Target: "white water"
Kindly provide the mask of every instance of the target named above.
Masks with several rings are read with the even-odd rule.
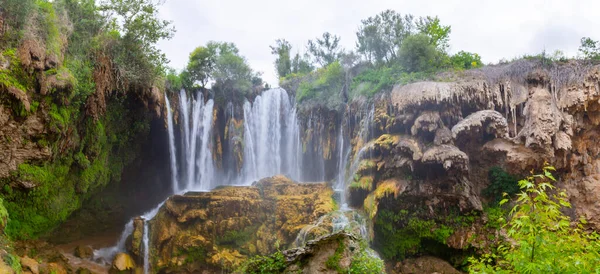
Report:
[[[334,186],[334,192],[338,193],[339,199],[339,204],[341,205],[341,209],[343,210],[348,208],[346,193],[347,185],[346,171],[347,161],[349,156],[351,152],[351,146],[345,146],[344,129],[344,124],[341,124],[338,139],[338,148],[339,152],[338,157],[338,168],[336,182]]]
[[[244,104],[244,138],[245,142],[244,153],[244,159],[241,176],[239,178],[239,184],[247,185],[256,180],[278,174],[285,174],[296,180],[300,179],[299,174],[301,170],[300,161],[301,154],[300,137],[296,112],[286,91],[279,88],[267,91],[256,97],[253,104],[247,101]]]
[[[99,261],[105,264],[110,264],[113,257],[119,252],[125,250],[125,246],[127,238],[133,231],[133,220],[130,220],[125,226],[121,235],[116,245],[115,246],[107,247],[95,250],[94,251],[94,260]]]
[[[171,173],[172,187],[173,193],[177,193],[179,190],[178,176],[177,163],[176,154],[175,141],[173,125],[173,120],[170,103],[165,93],[165,99],[167,111],[167,118],[169,143],[170,161]]]
[[[166,98],[169,141],[172,193],[179,194],[189,191],[207,191],[224,184],[250,185],[255,180],[279,174],[284,174],[295,180],[300,180],[308,174],[314,177],[314,173],[318,173],[324,177],[324,162],[320,152],[314,160],[320,170],[302,170],[302,162],[303,152],[297,115],[295,106],[285,90],[277,88],[269,90],[256,97],[253,103],[245,102],[243,106],[244,153],[241,173],[235,178],[226,181],[224,175],[216,172],[216,166],[212,156],[213,100],[205,101],[201,94],[189,97],[185,91],[180,91],[179,114],[179,127],[176,129],[168,98]],[[345,193],[349,182],[353,177],[358,162],[365,150],[364,146],[355,156],[348,174],[346,171],[352,150],[351,145],[347,143],[344,134],[351,135],[350,129],[341,125],[338,139],[338,175],[334,184],[335,191],[339,193],[341,209],[337,214],[322,216],[315,225],[303,227],[296,240],[297,244],[304,243],[311,230],[320,226],[325,218],[332,218],[329,223],[331,231],[339,231],[359,227],[361,235],[366,236],[366,225],[346,216],[349,211],[346,201]],[[150,273],[149,221],[155,216],[163,202],[142,216],[144,220],[144,227],[142,243],[144,273]],[[95,251],[95,257],[109,263],[116,253],[125,251],[125,240],[133,232],[133,224],[131,220],[126,226],[116,246]],[[361,121],[360,137],[366,144],[374,111],[373,107]],[[311,114],[307,126],[312,128],[316,124]],[[179,141],[175,140],[175,130],[179,130]],[[230,115],[233,117],[233,107]]]
[[[185,190],[208,191],[217,185],[214,181],[214,164],[212,160],[211,141],[210,135],[212,131],[213,121],[213,109],[214,103],[212,99],[205,102],[201,93],[197,93],[196,98],[188,98],[186,92],[182,90],[180,93],[180,113],[183,118],[183,124],[179,124],[183,131],[183,135],[181,149],[184,161],[182,164],[185,168],[184,170],[185,178]]]

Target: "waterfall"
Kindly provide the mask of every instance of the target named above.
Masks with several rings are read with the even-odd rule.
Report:
[[[106,264],[110,264],[113,257],[119,252],[125,250],[125,247],[128,236],[132,233],[134,228],[133,225],[133,220],[130,220],[125,226],[121,235],[116,245],[115,246],[107,247],[96,250],[93,251],[94,257],[93,255],[94,260],[99,260]]]
[[[345,146],[344,127],[344,122],[340,126],[338,141],[338,151],[339,149],[338,158],[338,168],[336,181],[334,186],[334,190],[339,196],[339,203],[342,209],[346,209],[348,206],[346,200],[346,187],[347,189],[346,169],[347,161],[351,151],[350,146]]]
[[[211,143],[210,135],[212,131],[213,117],[213,109],[214,103],[212,99],[205,102],[201,93],[197,94],[196,98],[188,98],[186,93],[183,89],[180,93],[180,114],[183,118],[183,122],[180,126],[183,132],[183,137],[181,141],[181,155],[184,160],[183,164],[185,177],[185,189],[188,190],[208,191],[215,186],[214,177],[214,164],[212,160]],[[171,165],[177,167],[175,160],[176,159],[173,155]],[[169,131],[173,131],[172,122],[167,125],[170,127]],[[178,180],[175,176],[175,182],[172,184],[178,184]],[[178,186],[175,190],[179,190]]]
[[[170,103],[165,93],[165,98],[167,113],[167,119],[169,143],[170,161],[171,172],[172,188],[173,193],[177,193],[179,190],[178,175],[176,155],[175,141],[173,125],[173,120]]]
[[[245,142],[242,175],[239,179],[240,184],[246,185],[258,179],[283,173],[295,180],[299,180],[300,164],[299,157],[300,151],[300,138],[297,119],[296,110],[285,90],[277,88],[271,89],[256,97],[253,104],[247,101],[244,104],[244,138]]]
[[[148,223],[145,219],[144,221],[143,234],[143,240],[142,238],[143,244],[143,254],[144,252],[143,266],[144,272],[145,274],[149,273],[149,241],[148,230],[149,228]]]

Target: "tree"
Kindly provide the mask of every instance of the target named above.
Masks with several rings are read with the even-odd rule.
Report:
[[[551,172],[556,170],[552,167],[546,164],[542,174],[533,174],[518,182],[521,190],[510,213],[510,218],[507,222],[503,217],[499,220],[504,226],[511,241],[498,247],[497,253],[485,254],[479,259],[469,258],[471,264],[469,268],[471,273],[594,273],[600,263],[600,238],[595,232],[589,233],[584,231],[585,219],[581,219],[579,225],[573,227],[570,223],[570,218],[563,213],[562,209],[571,207],[565,190],[556,190],[552,183],[556,181]],[[505,199],[500,202],[501,205],[507,203],[509,199]]]
[[[216,62],[217,57],[216,46],[210,46],[210,45],[206,47],[202,46],[195,48],[190,54],[185,76],[192,85],[195,85],[195,83],[199,83],[200,87],[204,88],[208,82],[211,78]]]
[[[416,23],[416,27],[420,33],[426,35],[430,38],[429,43],[435,47],[439,50],[445,52],[449,46],[449,35],[451,31],[451,26],[442,26],[438,17],[432,17],[428,16],[426,17],[421,17]]]
[[[453,67],[460,69],[467,69],[478,68],[482,66],[481,58],[478,54],[462,51],[460,51],[454,55],[450,57],[450,61],[451,61]]]
[[[308,41],[308,51],[315,61],[315,62],[324,67],[338,60],[342,51],[339,45],[340,37],[335,35],[330,34],[329,32],[324,32],[321,38],[316,38],[315,41],[311,40]]]
[[[440,55],[435,46],[431,45],[429,37],[423,34],[415,34],[406,38],[399,51],[399,59],[400,63],[405,70],[409,72],[415,72],[428,71],[439,66],[436,62],[440,59]]]
[[[580,51],[585,59],[600,60],[600,43],[588,37],[582,37],[581,40],[581,44],[579,48],[579,53]]]
[[[292,47],[289,42],[284,39],[277,39],[275,46],[270,46],[271,50],[271,53],[277,56],[275,63],[275,66],[278,73],[279,77],[284,77],[292,72],[292,65],[291,56],[290,52]]]
[[[299,56],[301,55],[297,52],[292,61],[291,67],[292,73],[297,74],[306,74],[312,72],[314,69],[314,67],[309,60],[309,59],[306,55],[304,56]]]
[[[411,15],[403,15],[392,10],[386,10],[375,16],[361,21],[362,23],[357,33],[357,52],[363,55],[367,61],[377,64],[387,63],[396,60],[398,52],[405,38],[412,34],[414,27],[413,19],[415,18]]]
[[[105,0],[101,2],[101,10],[105,11],[111,20],[110,26],[121,33],[120,44],[115,49],[115,62],[120,75],[138,84],[145,85],[151,84],[156,77],[163,74],[164,66],[168,61],[165,55],[156,47],[156,43],[162,39],[170,39],[173,35],[175,31],[170,21],[160,20],[158,14],[158,6],[162,4],[162,1],[156,2],[152,0]]]

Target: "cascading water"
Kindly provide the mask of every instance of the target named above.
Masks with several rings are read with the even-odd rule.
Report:
[[[351,146],[346,145],[345,139],[344,130],[345,123],[341,123],[340,127],[338,139],[338,168],[336,181],[334,186],[334,190],[337,194],[339,198],[339,202],[342,210],[349,208],[346,201],[346,192],[347,184],[346,173],[346,169],[347,161],[351,151]]]
[[[212,153],[212,134],[214,119],[214,102],[210,99],[206,101],[200,93],[189,96],[183,89],[179,95],[179,122],[176,128],[168,98],[166,98],[168,135],[169,140],[172,193],[179,194],[189,191],[208,191],[215,187],[225,184],[249,185],[256,180],[278,174],[284,174],[295,180],[300,180],[308,174],[310,178],[324,176],[324,161],[319,151],[309,159],[319,170],[309,170],[303,171],[302,166],[304,156],[300,135],[300,129],[295,105],[285,90],[278,88],[268,90],[256,97],[252,103],[246,101],[243,105],[243,159],[240,174],[217,172]],[[355,153],[352,163],[347,171],[352,149],[349,140],[351,133],[349,120],[343,119],[345,122],[340,126],[338,140],[338,175],[333,183],[340,200],[341,210],[332,213],[322,217],[316,224],[302,229],[298,236],[296,243],[303,244],[309,234],[325,220],[331,232],[343,230],[352,230],[365,237],[367,226],[361,216],[347,207],[345,195],[348,184],[356,170],[357,163],[361,159],[364,148]],[[142,216],[144,223],[142,240],[143,262],[144,273],[149,273],[150,269],[149,222],[157,213],[163,202]],[[131,220],[126,226],[116,246],[95,250],[95,258],[100,258],[107,262],[118,252],[123,252],[126,240],[133,230],[133,224]],[[359,136],[362,145],[367,142],[374,111],[372,107],[361,120]],[[323,124],[311,116],[306,126],[311,130],[323,130]],[[234,115],[233,106],[227,108],[231,119]]]
[[[195,99],[187,97],[187,93],[183,89],[180,93],[180,113],[183,118],[183,122],[180,126],[183,130],[183,135],[181,149],[184,161],[181,165],[184,167],[185,187],[186,190],[207,191],[215,187],[214,176],[215,168],[212,160],[211,141],[210,135],[212,131],[213,121],[213,109],[214,103],[212,99],[208,100],[205,104],[202,94],[198,93]]]
[[[285,174],[296,180],[299,179],[300,166],[299,155],[301,154],[300,141],[296,110],[291,103],[286,91],[279,88],[271,89],[256,97],[253,104],[247,101],[244,104],[244,138],[245,142],[244,153],[244,161],[242,169],[242,174],[239,179],[239,184],[246,185],[258,179],[279,174]]]
[[[172,187],[173,193],[177,193],[179,190],[178,176],[177,163],[176,154],[175,141],[173,125],[173,119],[171,109],[170,102],[168,98],[165,93],[165,99],[167,111],[167,118],[169,143],[170,161],[171,173]]]

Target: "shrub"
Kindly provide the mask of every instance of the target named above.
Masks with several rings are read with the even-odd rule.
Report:
[[[492,167],[488,172],[488,178],[490,183],[488,187],[483,190],[483,194],[492,200],[492,203],[498,203],[502,198],[505,193],[511,196],[519,191],[519,186],[518,181],[516,178],[499,167]]]
[[[597,267],[600,263],[600,236],[595,232],[587,232],[582,228],[586,223],[583,217],[578,225],[574,226],[570,225],[570,218],[563,213],[561,209],[570,207],[565,190],[558,190],[551,184],[556,181],[551,173],[555,168],[546,165],[541,174],[533,174],[518,182],[521,191],[517,196],[514,206],[510,212],[510,217],[508,221],[501,219],[511,241],[498,247],[495,252],[485,254],[479,258],[469,258],[470,263],[469,272],[474,273],[592,273],[597,272]],[[508,202],[508,197],[500,201],[501,205]]]
[[[318,70],[312,74],[311,80],[307,80],[300,83],[298,90],[296,94],[296,99],[299,103],[309,101],[317,102],[329,107],[334,107],[342,103],[341,96],[345,82],[345,74],[344,70],[339,62],[335,62]]]

